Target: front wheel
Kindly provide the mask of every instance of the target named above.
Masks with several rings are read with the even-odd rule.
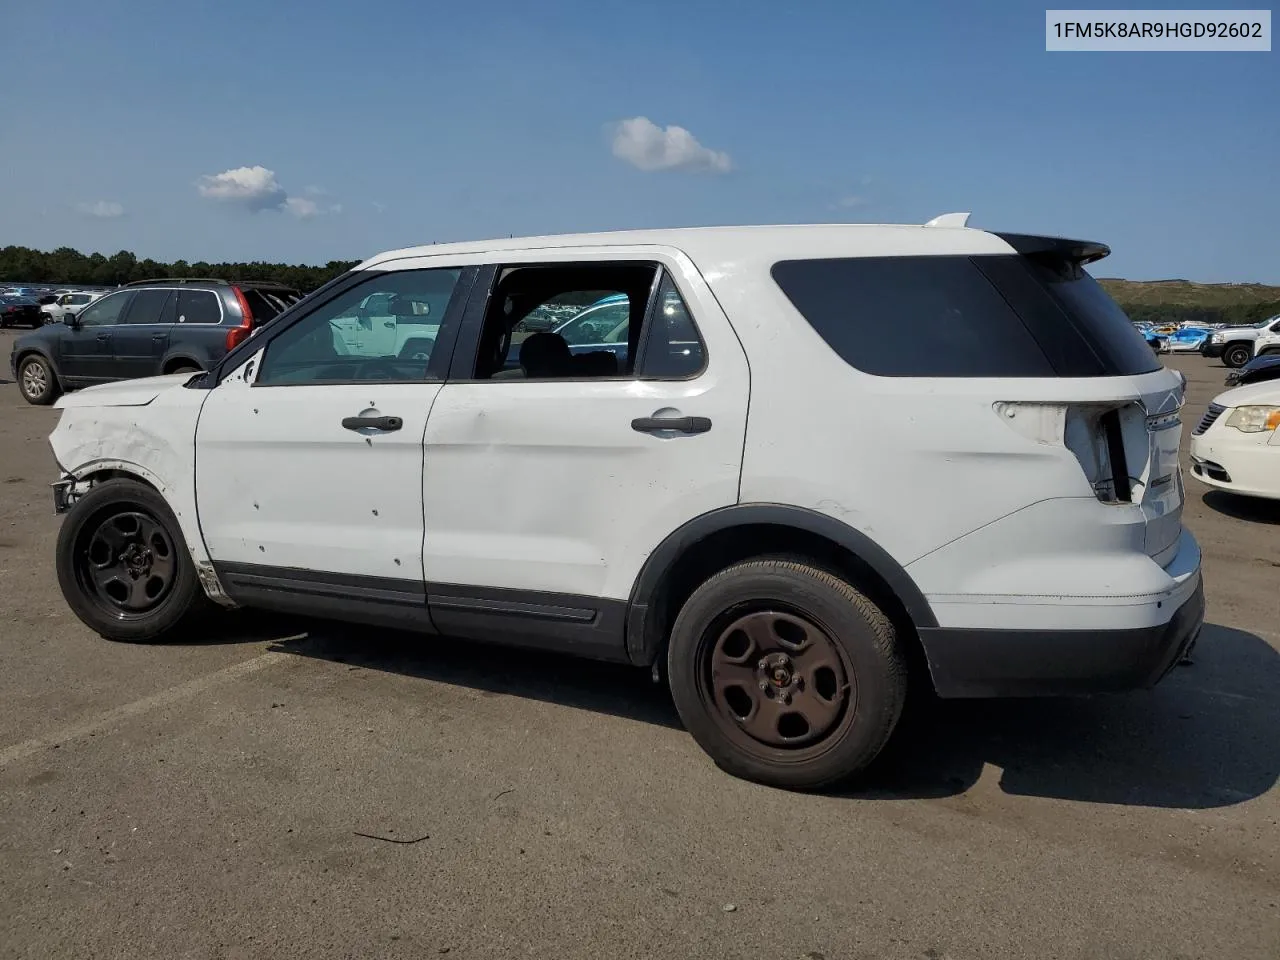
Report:
[[[180,638],[200,615],[213,608],[202,588],[176,518],[161,495],[151,487],[130,479],[111,479],[95,486],[77,502],[65,519],[58,537],[55,560],[59,585],[68,605],[81,621],[107,639],[137,642],[165,641]]]
[[[745,779],[789,789],[816,789],[850,777],[865,768],[880,752],[899,719],[906,693],[907,669],[893,626],[881,610],[846,582],[812,566],[779,558],[741,562],[711,577],[694,592],[675,619],[668,651],[668,673],[677,711],[692,736],[723,770]]]
[[[19,364],[18,379],[21,392],[25,400],[34,405],[49,405],[56,399],[60,392],[57,379],[48,361],[36,354],[25,359]]]
[[[1249,345],[1243,344],[1231,344],[1224,352],[1223,357],[1223,361],[1226,366],[1232,368],[1240,368],[1252,358],[1252,349]]]

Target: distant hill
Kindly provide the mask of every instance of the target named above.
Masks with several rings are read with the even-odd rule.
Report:
[[[1100,283],[1134,320],[1219,322],[1238,324],[1254,322],[1280,313],[1280,287],[1260,284],[1203,284],[1185,280],[1133,281],[1120,279],[1100,278]]]

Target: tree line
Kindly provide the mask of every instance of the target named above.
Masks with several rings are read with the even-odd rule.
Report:
[[[139,259],[131,252],[122,250],[110,256],[95,252],[87,255],[69,247],[61,247],[51,252],[13,245],[0,248],[0,282],[47,283],[62,285],[94,285],[113,286],[146,279],[196,277],[232,280],[276,280],[307,293],[352,267],[359,261],[330,261],[322,266],[259,262],[219,263],[177,261],[163,262],[147,258]]]
[[[139,259],[131,252],[122,250],[108,257],[99,253],[83,254],[73,248],[61,247],[49,253],[22,246],[0,247],[0,282],[49,283],[64,285],[95,285],[112,286],[145,279],[195,277],[250,280],[277,280],[307,293],[354,266],[357,261],[330,261],[324,266],[260,262],[218,263],[177,261],[165,263],[148,258]],[[1159,284],[1115,283],[1103,280],[1127,314],[1136,321],[1248,324],[1280,313],[1280,300],[1267,299],[1217,304],[1192,304],[1175,302],[1171,293],[1168,301],[1160,302]],[[1141,301],[1129,299],[1133,291],[1141,291]]]

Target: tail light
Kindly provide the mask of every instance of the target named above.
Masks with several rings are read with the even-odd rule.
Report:
[[[228,330],[226,337],[226,348],[228,352],[248,338],[254,322],[253,314],[246,297],[239,287],[233,286],[232,291],[238,302],[242,313],[242,321],[238,326]]]

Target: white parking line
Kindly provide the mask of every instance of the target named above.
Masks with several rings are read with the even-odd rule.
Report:
[[[0,750],[0,768],[4,768],[43,750],[83,737],[102,729],[155,709],[177,703],[222,683],[250,675],[273,665],[296,662],[302,658],[279,653],[265,653],[259,656],[194,679],[113,709],[90,719],[18,743]]]

